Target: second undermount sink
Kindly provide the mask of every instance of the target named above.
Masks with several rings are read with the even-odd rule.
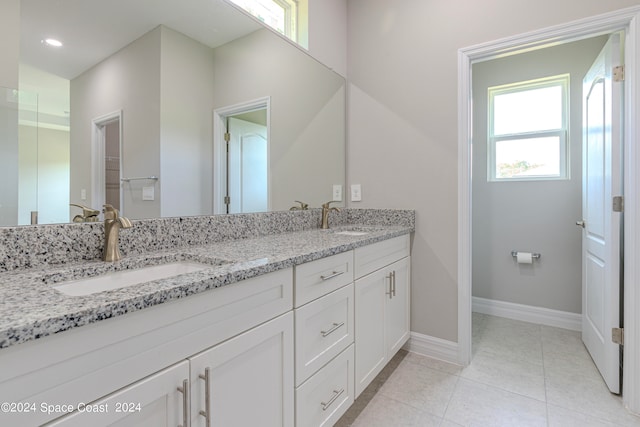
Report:
[[[118,289],[161,279],[165,279],[183,274],[192,273],[213,267],[212,265],[189,261],[176,261],[170,263],[125,270],[109,272],[98,276],[63,282],[52,287],[60,292],[70,296],[84,296],[105,291]]]

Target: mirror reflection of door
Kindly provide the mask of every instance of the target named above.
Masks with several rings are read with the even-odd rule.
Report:
[[[116,120],[105,125],[104,131],[105,139],[105,203],[111,205],[121,211],[121,194],[120,151],[120,121]]]
[[[122,150],[122,111],[117,111],[92,120],[93,127],[92,172],[92,190],[90,206],[101,211],[103,204],[111,204],[123,214],[124,209],[121,180],[122,164],[121,154]],[[85,200],[83,192],[80,200]]]
[[[267,113],[266,109],[257,110],[227,117],[228,148],[227,153],[227,196],[226,201],[227,213],[263,212],[268,210],[268,158]]]

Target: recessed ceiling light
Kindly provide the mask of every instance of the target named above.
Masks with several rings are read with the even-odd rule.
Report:
[[[46,39],[42,41],[45,44],[49,46],[56,47],[62,47],[63,45],[64,44],[60,41],[55,39],[49,38]]]

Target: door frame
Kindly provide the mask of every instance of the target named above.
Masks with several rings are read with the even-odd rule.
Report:
[[[624,118],[624,164],[625,213],[624,246],[625,258],[631,261],[624,264],[624,317],[625,333],[624,360],[638,360],[640,356],[640,291],[636,282],[640,279],[640,270],[636,265],[640,264],[640,199],[637,195],[640,185],[640,132],[635,124],[640,122],[640,82],[638,78],[640,55],[640,6],[628,8],[494,41],[463,48],[458,51],[458,275],[458,362],[466,366],[471,362],[472,330],[471,322],[472,302],[472,136],[472,64],[515,53],[578,40],[625,30],[625,59]],[[623,370],[623,403],[633,412],[640,413],[640,367],[628,362]]]
[[[92,158],[91,189],[92,187],[91,200],[91,207],[101,211],[103,202],[106,198],[105,179],[105,126],[115,121],[119,121],[119,141],[120,157],[119,161],[120,173],[120,178],[122,178],[123,168],[123,110],[118,110],[92,119],[92,143],[91,148]],[[123,192],[121,189],[120,194],[120,213],[124,215]],[[119,185],[122,187],[122,180]],[[98,204],[98,200],[102,201]]]
[[[222,214],[224,206],[223,199],[226,192],[225,184],[226,182],[226,149],[224,137],[226,130],[226,119],[227,117],[260,109],[266,108],[267,114],[267,161],[270,162],[271,131],[270,118],[271,114],[270,101],[270,96],[268,96],[220,108],[213,110],[213,164],[214,168],[213,185],[213,214]],[[271,210],[271,200],[270,196],[271,180],[270,168],[268,166],[268,209]]]

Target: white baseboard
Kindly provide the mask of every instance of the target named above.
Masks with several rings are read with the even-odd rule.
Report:
[[[475,312],[539,324],[573,330],[581,332],[582,318],[581,314],[519,304],[487,299],[478,297],[472,297],[472,310]]]
[[[414,332],[410,332],[410,337],[406,344],[405,344],[402,349],[454,364],[458,364],[458,343]]]

